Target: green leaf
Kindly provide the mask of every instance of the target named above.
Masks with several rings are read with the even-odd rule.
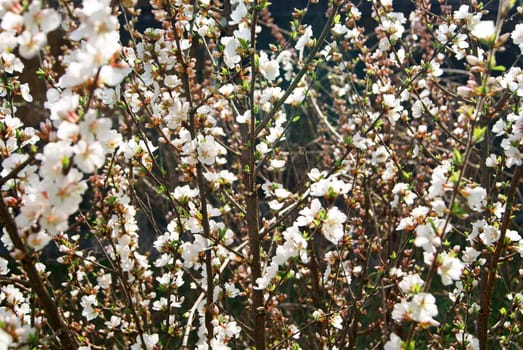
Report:
[[[421,285],[420,284],[416,284],[412,286],[412,293],[416,294],[419,293],[423,292],[423,289]]]
[[[44,80],[46,79],[46,75],[44,71],[40,68],[35,72],[38,78]]]
[[[466,208],[459,203],[455,202],[452,207],[452,212],[451,210],[452,215],[453,215],[459,218],[464,218],[468,216],[468,212]]]
[[[71,162],[69,158],[67,157],[63,157],[62,160],[62,168],[64,169],[68,169],[70,165]]]
[[[455,149],[453,153],[453,160],[455,165],[459,167],[460,166],[463,164],[464,157],[460,152],[459,150]]]
[[[117,201],[117,197],[116,196],[112,196],[108,198],[108,204],[109,206],[113,206],[116,202]]]
[[[459,172],[457,171],[455,171],[450,175],[449,180],[450,181],[455,184],[458,182],[459,176]]]
[[[476,143],[483,141],[485,135],[487,130],[487,126],[483,126],[485,127],[475,127],[473,131],[473,141]]]
[[[160,194],[166,193],[167,191],[167,189],[165,185],[163,184],[161,184],[157,189],[157,193]]]
[[[413,340],[412,342],[411,340],[409,344],[406,344],[406,342],[401,341],[402,347],[402,349],[409,350],[416,350],[415,341]]]
[[[238,40],[240,44],[240,45],[243,49],[248,50],[249,48],[249,43],[250,43],[249,41],[242,38],[238,38]]]

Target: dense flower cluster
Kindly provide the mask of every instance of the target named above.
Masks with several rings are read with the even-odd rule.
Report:
[[[48,2],[0,0],[0,217],[2,253],[0,260],[0,348],[129,349],[316,349],[366,348],[403,349],[486,349],[492,342],[508,349],[522,343],[523,297],[520,280],[523,249],[520,182],[523,168],[523,40],[522,9],[505,0],[495,9],[490,2],[468,1],[458,6],[432,1],[412,1],[407,10],[391,0],[350,1],[346,0],[312,1],[290,14],[288,31],[275,24],[267,0],[150,1],[156,26],[139,31],[140,2],[99,0],[65,1],[53,8]],[[26,112],[29,105],[39,112],[39,126]],[[314,15],[325,5],[320,22]]]

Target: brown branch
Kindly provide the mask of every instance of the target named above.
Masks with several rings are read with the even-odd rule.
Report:
[[[251,264],[251,271],[252,305],[251,314],[254,321],[254,343],[257,350],[266,350],[266,332],[265,328],[266,316],[264,304],[264,291],[261,289],[255,289],[256,280],[261,277],[262,272],[261,265],[261,238],[259,232],[259,207],[256,183],[256,178],[255,151],[254,147],[257,133],[255,127],[256,116],[255,107],[255,95],[254,97],[256,78],[256,28],[258,16],[258,1],[254,1],[252,10],[250,60],[251,66],[251,80],[249,98],[251,113],[251,117],[247,139],[242,154],[242,162],[246,169],[244,178],[244,182],[246,190],[245,198],[246,206],[246,216]]]
[[[511,218],[513,201],[521,176],[522,166],[518,166],[515,171],[511,181],[509,189],[507,193],[507,198],[505,206],[505,210],[500,230],[500,236],[497,242],[495,250],[491,260],[487,274],[485,289],[481,296],[480,303],[480,307],[478,323],[478,337],[480,345],[480,350],[486,350],[488,341],[488,322],[489,318],[492,292],[496,278],[497,269],[497,265],[500,259],[502,253],[505,247],[505,240],[506,234]]]

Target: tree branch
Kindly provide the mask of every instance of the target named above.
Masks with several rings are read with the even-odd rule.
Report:
[[[43,309],[50,326],[60,340],[63,349],[69,350],[70,349],[74,350],[78,348],[76,339],[60,314],[56,301],[51,298],[35,266],[37,261],[31,251],[27,250],[25,245],[19,235],[15,222],[6,205],[2,196],[0,203],[0,224],[2,224],[7,232],[15,248],[20,253],[20,262],[24,271],[26,274],[31,288],[38,298]]]

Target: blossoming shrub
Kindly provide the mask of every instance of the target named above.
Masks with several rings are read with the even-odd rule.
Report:
[[[364,3],[330,0],[324,24],[318,31],[307,19],[317,0],[293,12],[289,31],[281,29],[271,17],[269,3],[263,0],[150,1],[158,27],[139,32],[134,29],[140,10],[132,1],[112,2],[105,0],[62,1],[54,8],[46,2],[8,0],[0,2],[0,76],[1,238],[4,248],[0,263],[0,342],[2,348],[107,349],[315,349],[320,348],[451,349],[486,349],[489,343],[516,349],[523,341],[521,330],[523,303],[520,262],[523,254],[520,205],[523,140],[523,73],[520,66],[523,41],[522,9],[504,0],[493,14],[481,1],[467,1],[461,6],[418,0],[410,13],[396,12],[392,0],[375,0]],[[29,69],[47,84],[40,128],[25,127],[19,108],[32,102],[32,87],[21,75]],[[46,44],[51,32],[64,37],[58,54]],[[120,22],[130,34],[129,43],[120,42]],[[262,32],[275,38],[267,45],[258,40]],[[23,63],[36,57],[40,64],[36,70]]]

